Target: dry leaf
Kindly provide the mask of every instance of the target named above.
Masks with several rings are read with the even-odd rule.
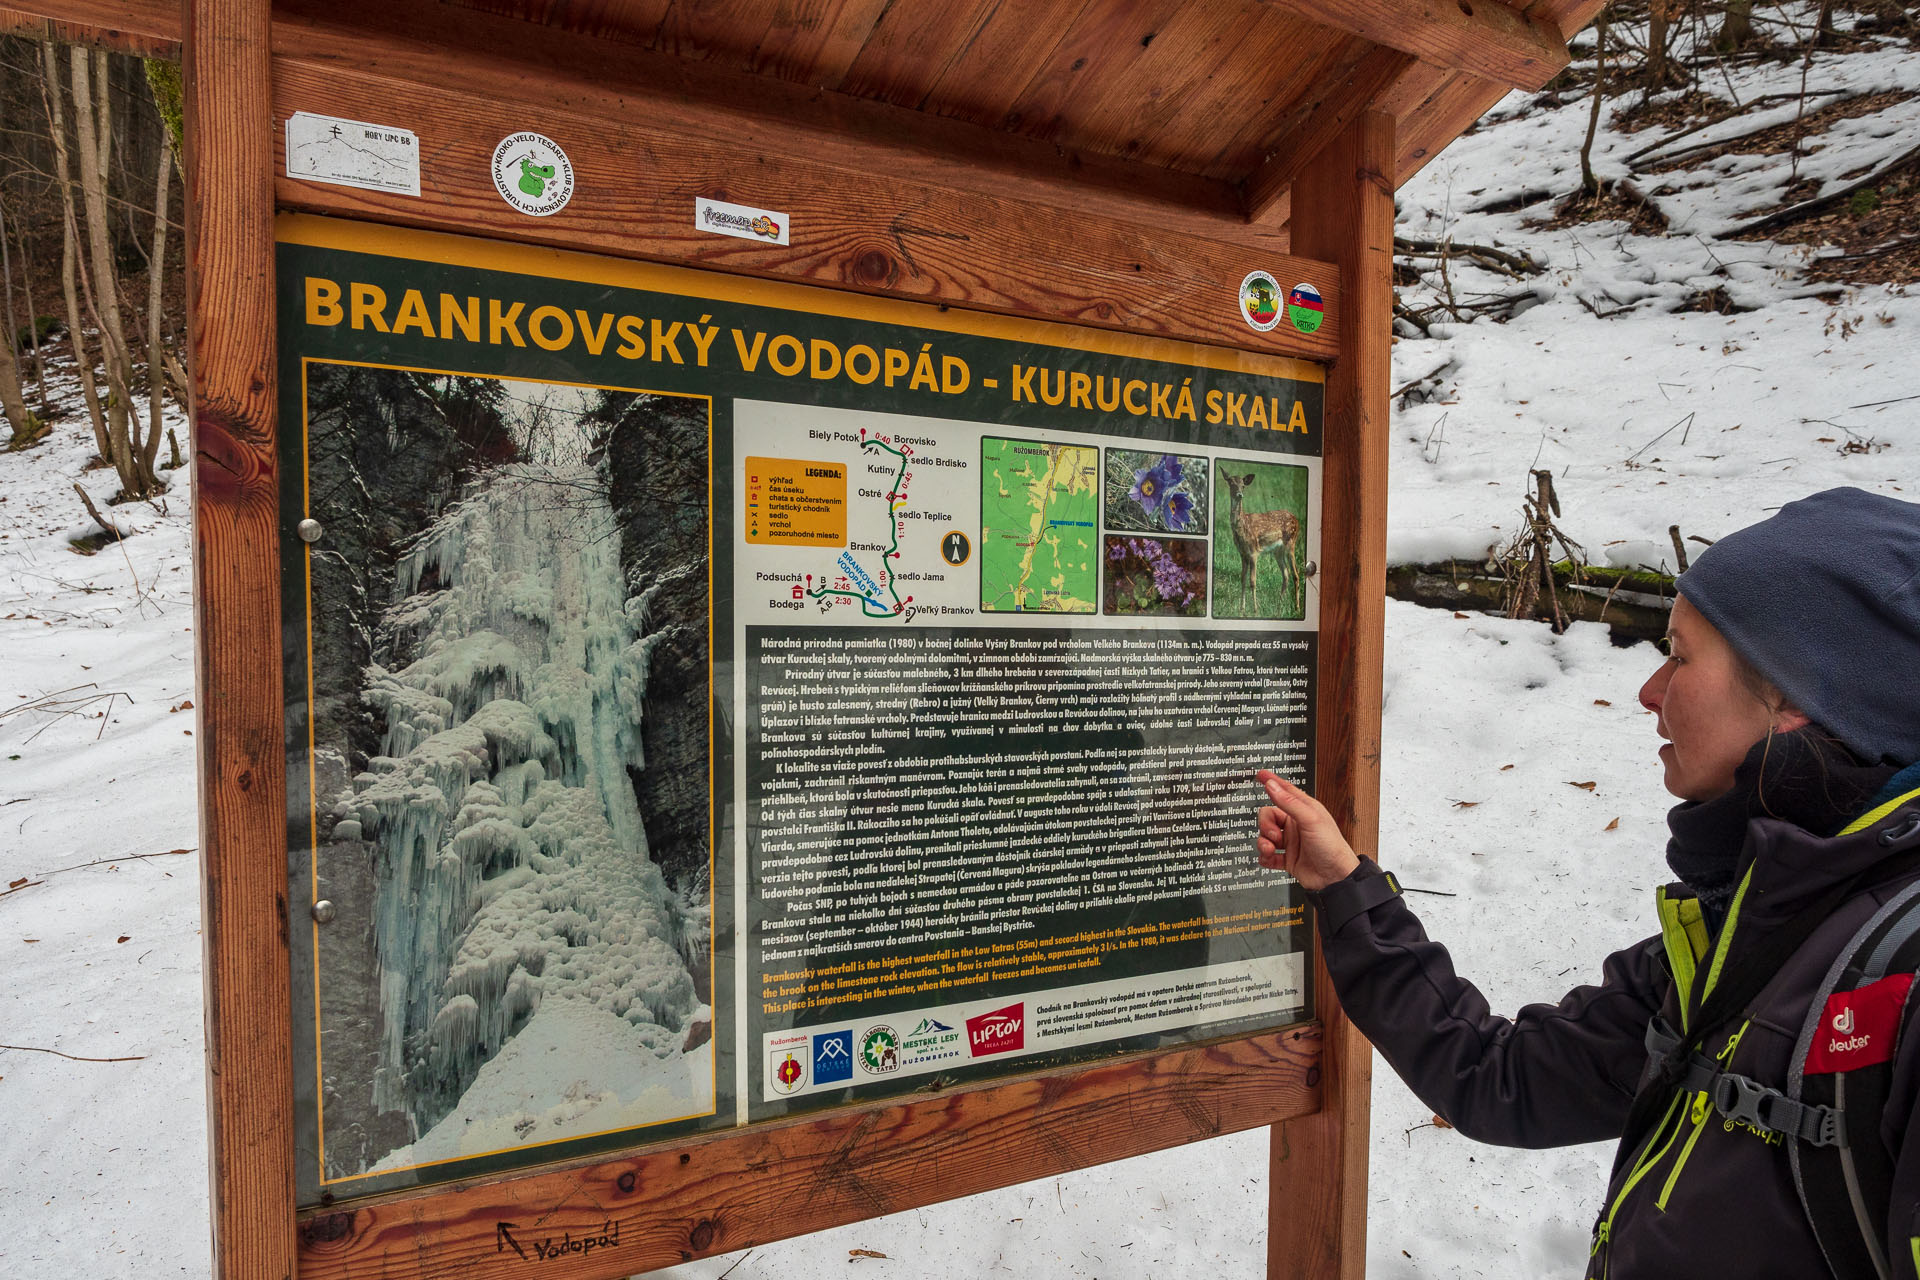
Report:
[[[888,1255],[882,1252],[856,1248],[848,1250],[850,1258],[864,1258],[887,1259]]]
[[[1608,699],[1595,699],[1592,705],[1604,707],[1610,707],[1612,704]]]
[[[1462,800],[1457,800],[1453,802],[1453,807],[1463,809],[1469,809],[1478,806],[1481,802],[1468,801]]]
[[[28,877],[24,877],[9,882],[8,889],[16,889],[28,883]]]
[[[1450,1130],[1454,1128],[1452,1124],[1444,1118],[1437,1114],[1432,1117],[1432,1125],[1437,1128]]]
[[[170,713],[193,709],[195,704],[189,699],[169,708]]]
[[[1615,831],[1619,826],[1620,819],[1616,817],[1603,829],[1606,831]]]
[[[29,944],[38,943],[41,939],[33,938],[26,938],[22,941]]]
[[[1455,619],[1463,620],[1467,620],[1471,617],[1467,613],[1455,611],[1453,615]]]
[[[1511,763],[1501,766],[1500,771],[1504,772],[1509,771],[1515,768],[1515,765]]]
[[[1591,792],[1595,790],[1597,786],[1597,781],[1569,781],[1568,785]]]
[[[117,943],[123,944],[130,940],[130,935],[121,935],[116,939]]]

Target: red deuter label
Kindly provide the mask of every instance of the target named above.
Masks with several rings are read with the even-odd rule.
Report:
[[[1914,974],[1894,974],[1854,991],[1834,993],[1827,1001],[1804,1068],[1806,1074],[1837,1073],[1892,1060],[1902,1010],[1914,979]]]
[[[968,1038],[971,1056],[977,1057],[1024,1048],[1024,1001],[967,1019]]]

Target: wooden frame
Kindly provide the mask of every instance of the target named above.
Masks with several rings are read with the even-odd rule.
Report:
[[[490,236],[1313,359],[1328,364],[1316,789],[1363,851],[1377,840],[1393,190],[1514,84],[1538,87],[1567,63],[1563,34],[1588,21],[1600,1],[1260,0],[1268,7],[1364,42],[1332,82],[1294,102],[1264,161],[1229,180],[1074,149],[876,101],[686,63],[546,26],[554,6],[463,0],[455,23],[444,8],[328,0],[11,0],[0,29],[96,42],[154,57],[185,52],[189,307],[194,379],[196,624],[215,1275],[225,1278],[382,1276],[400,1250],[409,1276],[504,1276],[537,1259],[554,1276],[619,1276],[1256,1125],[1274,1125],[1269,1274],[1301,1278],[1364,1274],[1369,1053],[1316,970],[1320,1020],[1248,1038],[1131,1056],[442,1187],[294,1214],[283,734],[278,598],[273,215],[278,207]],[[280,122],[296,109],[353,117],[371,103],[433,140],[417,200],[284,178]],[[492,142],[535,108],[573,154],[581,189],[565,220],[514,219],[484,182]],[[1220,295],[1254,266],[1322,283],[1328,320],[1314,332],[1252,333]],[[696,235],[684,213],[694,194],[779,205],[806,231],[790,249]],[[619,1239],[547,1259],[551,1243],[613,1234]]]

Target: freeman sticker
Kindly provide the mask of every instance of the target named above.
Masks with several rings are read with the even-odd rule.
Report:
[[[1272,331],[1282,317],[1281,292],[1276,279],[1268,271],[1256,270],[1247,274],[1240,285],[1238,298],[1242,316],[1252,329],[1262,332]]]
[[[694,222],[697,229],[712,233],[783,245],[790,244],[789,218],[784,213],[760,209],[702,197],[697,197]]]
[[[528,216],[543,217],[558,213],[569,201],[574,189],[574,173],[569,159],[563,149],[550,138],[535,132],[519,132],[502,139],[493,153],[491,169],[496,189],[510,206]]]
[[[1286,300],[1286,315],[1297,330],[1310,334],[1316,332],[1324,320],[1324,305],[1320,292],[1310,283],[1303,282],[1296,285],[1289,293]]]

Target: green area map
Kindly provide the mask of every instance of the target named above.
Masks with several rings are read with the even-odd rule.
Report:
[[[1094,613],[1097,609],[1099,448],[990,437],[982,438],[980,575],[982,612]]]

